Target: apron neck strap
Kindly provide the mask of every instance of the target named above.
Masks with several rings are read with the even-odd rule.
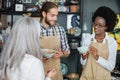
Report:
[[[108,41],[109,40],[105,39],[105,43],[108,43]],[[91,38],[91,42],[95,41],[93,40],[95,39]]]

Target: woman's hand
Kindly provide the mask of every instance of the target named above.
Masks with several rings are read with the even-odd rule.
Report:
[[[96,48],[92,46],[90,46],[89,53],[93,55],[96,60],[98,60],[99,57],[98,52]]]
[[[82,53],[82,58],[83,60],[87,58],[89,53],[88,52],[83,54]]]
[[[56,70],[54,69],[50,69],[52,70],[48,70],[47,75],[47,77],[52,78],[56,75]]]

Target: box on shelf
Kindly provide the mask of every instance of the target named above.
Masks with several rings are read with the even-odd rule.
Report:
[[[23,4],[16,4],[15,7],[15,11],[23,11]]]

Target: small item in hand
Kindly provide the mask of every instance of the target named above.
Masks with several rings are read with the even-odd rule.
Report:
[[[90,47],[82,46],[80,47],[77,48],[77,49],[81,55],[82,54],[87,53],[87,52],[89,48]]]
[[[56,52],[57,54],[57,51],[56,50],[48,49],[42,49],[40,50],[44,53],[42,53],[43,57],[48,58],[52,58],[53,57]]]

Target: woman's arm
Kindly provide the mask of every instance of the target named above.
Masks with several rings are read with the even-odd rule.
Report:
[[[92,37],[89,33],[88,35],[82,37],[81,46],[88,46],[89,47],[90,46],[91,38]],[[81,55],[81,59],[80,60],[82,65],[85,65],[86,64],[89,53],[88,51],[87,53],[85,53]]]
[[[97,61],[98,65],[99,64],[108,70],[111,71],[114,69],[116,61],[117,48],[117,44],[115,40],[111,39],[113,40],[110,40],[108,44],[109,48],[109,56],[107,60],[99,56],[98,60]]]

